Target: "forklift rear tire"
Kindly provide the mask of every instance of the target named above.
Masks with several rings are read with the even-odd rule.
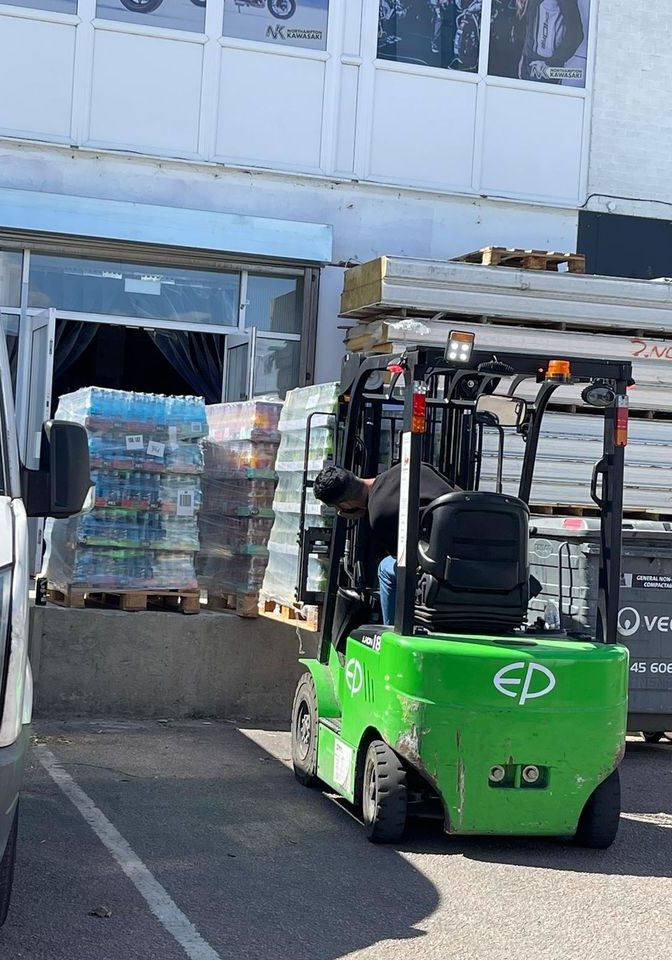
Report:
[[[5,851],[0,864],[0,928],[4,925],[8,915],[14,876],[14,871],[16,855],[19,813],[17,804],[10,833]]]
[[[362,813],[368,837],[373,843],[391,843],[399,841],[404,833],[406,824],[408,803],[407,794],[406,771],[400,759],[388,745],[382,741],[376,740],[370,743],[365,757],[362,784]]]
[[[666,734],[662,731],[658,732],[643,732],[642,735],[645,741],[652,744],[659,743],[663,738]]]
[[[575,839],[580,846],[595,849],[607,849],[615,840],[619,827],[621,807],[621,792],[619,772],[617,768],[598,786],[589,799],[582,813]]]
[[[305,672],[297,683],[292,712],[292,757],[295,776],[300,783],[307,787],[313,787],[317,781],[317,700],[314,682],[311,673]]]

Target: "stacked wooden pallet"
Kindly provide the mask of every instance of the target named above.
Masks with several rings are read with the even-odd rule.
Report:
[[[558,272],[585,273],[585,256],[575,253],[563,253],[542,250],[489,246],[453,259],[458,262],[464,262],[484,265],[510,267],[518,269],[532,269]]]
[[[290,605],[271,600],[263,600],[259,601],[259,612],[265,617],[311,632],[318,632],[320,628],[320,616],[321,608],[316,606],[309,606],[297,604]]]
[[[100,607],[128,612],[138,612],[150,610],[176,611],[186,615],[200,614],[200,594],[198,590],[158,590],[154,591],[126,590],[91,590],[70,586],[64,588],[51,587],[47,588],[47,598],[52,604],[75,609],[82,609],[90,607]]]
[[[259,614],[259,597],[258,592],[226,592],[222,590],[205,590],[205,608],[212,612],[231,612],[242,618],[257,618]]]

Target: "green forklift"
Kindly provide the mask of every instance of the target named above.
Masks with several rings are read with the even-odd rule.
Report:
[[[319,658],[301,660],[307,669],[297,685],[292,714],[292,751],[295,776],[306,786],[321,785],[355,806],[372,842],[399,842],[410,816],[439,816],[449,835],[543,836],[572,838],[584,847],[606,848],[616,839],[620,816],[619,766],[625,751],[629,651],[617,642],[623,478],[631,365],[627,362],[478,352],[472,334],[453,330],[444,349],[417,345],[397,357],[351,353],[344,360],[336,425],[335,464],[372,478],[393,462],[401,465],[395,625],[383,625],[369,523],[336,517],[331,532],[309,526],[302,511],[298,596],[303,602],[323,605]],[[527,542],[534,531],[529,504],[542,421],[557,391],[580,384],[584,401],[604,414],[603,451],[590,480],[592,503],[601,520],[601,562],[596,636],[567,636],[553,616],[530,620],[529,601],[541,588],[530,576]],[[421,463],[432,466],[457,489],[419,511]],[[516,489],[503,491],[503,461],[512,438],[524,449]],[[312,557],[329,558],[326,588],[320,592],[308,590],[308,571]],[[304,498],[310,486],[306,463]]]

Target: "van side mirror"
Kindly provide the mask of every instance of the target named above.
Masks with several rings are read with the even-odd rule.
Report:
[[[520,428],[524,422],[527,414],[527,402],[522,398],[493,394],[483,394],[478,399],[476,405],[476,416],[487,425],[505,427],[515,427]]]
[[[82,511],[92,486],[87,433],[83,426],[67,421],[54,420],[46,422],[43,428],[39,470],[28,470],[22,467],[22,493],[27,515],[31,517],[52,517],[56,519],[65,519]]]

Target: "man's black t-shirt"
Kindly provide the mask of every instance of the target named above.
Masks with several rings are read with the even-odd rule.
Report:
[[[368,517],[376,548],[381,554],[384,552],[392,556],[397,556],[400,497],[401,465],[398,464],[377,477],[369,492],[368,505]],[[454,488],[429,465],[422,463],[420,482],[420,512],[440,496],[454,492]]]

